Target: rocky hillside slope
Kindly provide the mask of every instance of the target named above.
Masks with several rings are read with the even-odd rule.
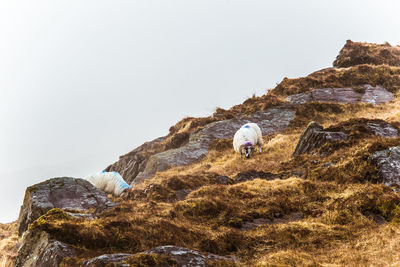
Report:
[[[286,266],[340,266],[363,265],[386,266],[400,264],[400,124],[400,47],[347,41],[334,63],[334,67],[317,71],[305,77],[293,79],[286,78],[266,95],[252,98],[227,110],[217,109],[212,116],[204,118],[186,118],[171,127],[168,135],[144,144],[123,156],[105,170],[119,172],[133,187],[125,199],[114,198],[106,195],[81,179],[64,177],[51,179],[27,189],[18,224],[8,235],[19,233],[20,238],[14,238],[7,251],[11,253],[4,262],[15,262],[16,266]],[[242,159],[232,150],[232,136],[241,125],[249,121],[258,123],[262,129],[264,141],[263,152],[248,160]],[[16,243],[20,246],[17,256]]]

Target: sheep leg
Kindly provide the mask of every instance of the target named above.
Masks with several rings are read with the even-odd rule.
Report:
[[[259,153],[263,152],[262,151],[262,149],[260,145],[259,147]]]

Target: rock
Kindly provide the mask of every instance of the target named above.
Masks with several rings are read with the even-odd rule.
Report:
[[[270,180],[278,179],[280,177],[276,174],[274,174],[269,172],[265,172],[252,170],[253,171],[249,171],[238,173],[235,178],[235,183],[237,183],[254,180],[254,179],[258,178],[267,180],[271,181]]]
[[[395,147],[391,147],[385,150],[374,152],[369,158],[370,161],[377,166],[378,171],[378,175],[386,186],[391,186],[400,187],[400,145]]]
[[[51,239],[48,233],[41,231],[37,232],[28,231],[24,233],[18,253],[15,263],[15,267],[52,267],[59,266],[60,263],[64,258],[76,256],[78,254],[76,250],[70,246],[56,240]]]
[[[385,64],[393,66],[400,66],[400,46],[392,46],[388,43],[382,44],[376,44],[357,42],[352,42],[351,40],[347,40],[346,44],[341,50],[335,61],[333,62],[333,66],[341,68],[345,68],[356,65],[363,64],[367,64],[378,65]]]
[[[106,196],[104,192],[98,189],[86,180],[66,177],[60,178],[53,178],[27,188],[25,194],[23,205],[21,207],[18,221],[19,225],[18,229],[20,236],[28,227],[28,225],[51,209],[56,208],[72,211],[84,212],[86,210],[94,208],[99,210],[107,208],[115,205]]]
[[[130,263],[136,263],[134,259],[139,259],[148,254],[155,254],[165,258],[161,258],[164,260],[168,259],[169,262],[174,262],[172,266],[166,262],[156,266],[195,267],[209,266],[208,264],[216,261],[233,262],[237,260],[232,257],[224,257],[213,254],[203,254],[199,252],[182,247],[172,246],[160,246],[137,254],[107,254],[99,256],[84,262],[82,266],[91,266],[95,267],[106,266],[106,265],[122,267],[129,266],[138,266],[134,264],[130,265]],[[148,265],[137,265],[140,266],[152,266],[151,262],[147,262]]]
[[[147,142],[125,155],[121,156],[119,160],[105,169],[107,171],[116,171],[125,179],[128,184],[131,184],[134,179],[138,174],[138,173],[143,172],[146,166],[148,160],[151,155],[157,153],[157,151],[153,152],[152,146],[156,144],[164,141],[167,137],[162,137],[152,140],[154,141]]]
[[[324,143],[330,142],[344,140],[348,139],[348,135],[342,132],[332,132],[324,131],[322,126],[319,125],[315,122],[311,122],[307,127],[300,137],[297,145],[293,154],[293,156],[299,155],[304,153],[308,153],[317,148],[321,147]]]
[[[258,112],[246,117],[237,118],[233,119],[215,122],[208,124],[200,131],[191,135],[188,144],[179,148],[169,150],[154,155],[150,157],[143,172],[138,174],[133,183],[138,183],[154,175],[156,172],[163,171],[175,166],[182,166],[191,164],[203,158],[208,152],[208,147],[212,140],[227,138],[232,138],[236,131],[244,124],[248,122],[254,122],[259,125],[263,133],[263,135],[275,133],[283,130],[287,127],[289,123],[294,117],[294,111],[287,109],[272,108],[265,111]]]
[[[292,103],[297,104],[304,104],[310,102],[335,103],[352,103],[352,104],[361,102],[366,103],[370,103],[374,105],[382,104],[390,101],[394,99],[394,95],[381,86],[377,86],[373,87],[367,84],[363,86],[363,90],[361,92],[352,88],[332,88],[314,89],[307,93],[303,93],[291,95],[286,98],[286,100]]]
[[[371,122],[367,122],[366,125],[367,130],[368,130],[372,133],[377,136],[388,137],[398,137],[400,136],[398,130],[388,123],[387,123],[383,121],[375,121]]]
[[[213,254],[203,254],[197,251],[191,250],[183,247],[171,246],[162,246],[143,252],[146,253],[154,253],[160,255],[167,255],[176,260],[176,267],[199,267],[208,266],[207,262],[218,261],[224,261],[233,262],[237,260],[232,257],[224,257]],[[225,266],[227,265],[222,265]]]
[[[107,264],[111,264],[111,266],[122,267],[126,267],[131,266],[127,263],[122,262],[126,260],[127,260],[128,257],[133,256],[133,254],[117,253],[119,254],[105,254],[91,259],[84,262],[82,266],[99,267],[107,266]]]

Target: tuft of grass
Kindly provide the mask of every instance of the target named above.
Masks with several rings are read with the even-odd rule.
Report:
[[[382,44],[375,44],[360,42],[353,42],[348,39],[345,45],[340,52],[333,64],[334,67],[344,68],[356,65],[363,64],[380,65],[384,64],[394,66],[400,66],[400,46],[392,46],[388,43]]]

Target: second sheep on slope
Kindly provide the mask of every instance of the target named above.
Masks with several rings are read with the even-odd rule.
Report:
[[[240,157],[244,154],[246,158],[250,158],[257,144],[259,147],[259,151],[261,154],[261,147],[263,143],[262,134],[261,130],[256,123],[247,123],[241,127],[235,134],[233,140],[233,146],[236,152],[240,153]]]

